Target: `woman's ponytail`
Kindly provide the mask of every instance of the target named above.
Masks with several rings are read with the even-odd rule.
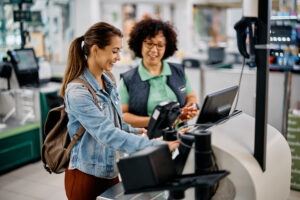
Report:
[[[82,37],[78,37],[72,41],[72,42],[69,49],[67,64],[64,75],[61,89],[60,90],[60,96],[64,98],[66,88],[68,83],[80,76],[83,72],[85,68],[86,64],[86,60],[82,47],[82,43],[84,40],[84,36],[80,36]]]

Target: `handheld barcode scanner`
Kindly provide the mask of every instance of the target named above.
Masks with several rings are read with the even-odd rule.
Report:
[[[253,17],[242,17],[242,19],[236,23],[234,27],[236,31],[237,35],[237,43],[239,51],[244,58],[250,59],[250,63],[251,63],[250,67],[254,67],[255,59],[254,51],[255,35],[257,20],[257,18]],[[249,52],[248,54],[246,42],[247,40],[247,34],[249,37]]]
[[[243,15],[242,19],[237,22],[234,27],[236,31],[237,35],[237,43],[238,49],[242,56],[248,59],[249,59],[249,65],[250,67],[254,67],[256,66],[255,61],[255,46],[257,43],[257,28],[264,29],[265,29],[265,25],[262,21],[258,19],[258,0],[252,1],[246,0],[248,1],[243,1]],[[248,40],[249,44],[247,45],[247,37],[248,35]],[[247,46],[248,46],[248,50],[247,51]]]

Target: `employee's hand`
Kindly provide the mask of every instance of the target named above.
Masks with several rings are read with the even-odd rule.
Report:
[[[143,128],[142,127],[139,131],[139,134],[147,134],[147,129]]]
[[[191,104],[187,104],[181,109],[182,111],[182,115],[180,117],[181,120],[189,120],[193,118],[198,115],[198,108],[196,104],[189,103]]]
[[[173,141],[166,141],[166,143],[169,147],[170,151],[172,151],[176,149],[179,145],[180,144],[180,140],[177,140]]]
[[[198,109],[196,108],[191,109],[193,110],[188,111],[187,118],[187,120],[189,120],[197,116],[198,114]]]

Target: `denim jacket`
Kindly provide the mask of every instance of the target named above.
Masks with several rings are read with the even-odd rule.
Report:
[[[119,98],[119,94],[109,78],[104,73],[103,76],[104,81],[106,84],[107,90],[102,89],[100,85],[89,71],[87,67],[84,72],[80,77],[88,82],[94,90],[98,99],[99,108],[95,104],[92,95],[84,85],[80,83],[68,83],[65,95],[65,106],[69,118],[68,129],[71,139],[82,124],[86,130],[82,137],[77,142],[71,151],[69,169],[77,169],[88,174],[103,178],[115,178],[118,172],[116,168],[116,151],[130,153],[138,151],[148,146],[163,144],[165,142],[152,140],[137,135],[139,130],[139,129],[132,127],[124,122],[121,123],[122,130],[114,126],[114,114],[112,106],[114,106],[118,114],[120,119],[122,119],[122,113]]]

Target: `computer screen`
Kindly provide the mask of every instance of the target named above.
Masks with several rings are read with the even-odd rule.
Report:
[[[18,61],[17,65],[19,71],[36,70],[38,69],[38,64],[35,55],[34,50],[31,48],[27,48],[29,49],[18,49],[14,50],[15,53],[18,58],[19,62]]]
[[[12,62],[17,78],[20,87],[25,86],[37,86],[39,83],[39,77],[38,72],[39,68],[37,60],[33,48],[27,48],[23,49],[17,49],[10,51],[8,51],[8,55],[9,55],[11,59],[11,64]]]
[[[200,113],[197,120],[197,124],[215,123],[223,118],[227,117],[229,114],[234,100],[238,90],[238,86],[233,86],[207,95],[202,106]]]

